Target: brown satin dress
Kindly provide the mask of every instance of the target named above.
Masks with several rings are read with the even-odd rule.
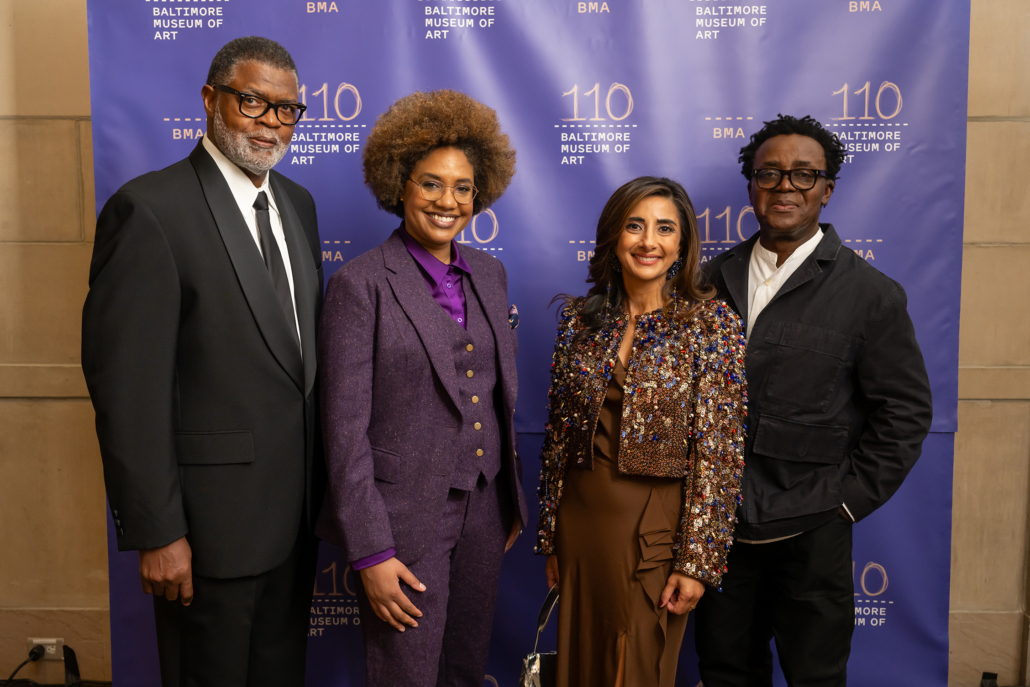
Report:
[[[560,598],[558,616],[558,687],[673,687],[687,616],[671,614],[657,606],[673,567],[673,537],[678,526],[683,500],[684,480],[621,475],[617,467],[625,368],[618,360],[600,413],[594,440],[594,466],[570,465],[557,513],[556,546],[559,565]]]

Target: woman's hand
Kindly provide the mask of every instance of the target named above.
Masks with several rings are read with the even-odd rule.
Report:
[[[661,594],[659,608],[666,607],[671,614],[682,615],[693,610],[704,593],[704,584],[693,578],[678,572],[672,572],[666,586]]]
[[[514,544],[517,538],[520,534],[522,530],[522,521],[517,515],[513,520],[512,526],[506,543],[504,552],[507,553]]]
[[[365,591],[373,610],[379,618],[401,632],[405,632],[405,625],[416,628],[418,624],[414,618],[420,618],[423,614],[407,597],[401,589],[399,580],[402,580],[415,590],[421,592],[427,588],[394,556],[385,561],[359,571]]]
[[[548,555],[546,559],[545,571],[546,571],[547,582],[549,589],[555,587],[559,582],[559,576],[558,559],[556,555]]]

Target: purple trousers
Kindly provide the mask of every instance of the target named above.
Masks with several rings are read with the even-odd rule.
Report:
[[[424,592],[415,591],[401,580],[401,589],[423,614],[416,628],[407,627],[403,634],[381,620],[374,613],[358,577],[358,601],[366,653],[367,687],[481,687],[485,675],[497,589],[505,545],[512,521],[511,496],[501,477],[486,485],[482,477],[473,491],[451,489],[437,527],[435,539],[421,559],[408,562],[400,551],[397,556],[426,587]]]

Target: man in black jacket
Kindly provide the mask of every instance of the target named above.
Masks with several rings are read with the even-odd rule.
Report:
[[[781,117],[766,124],[740,153],[759,233],[705,265],[708,280],[746,322],[749,408],[742,500],[721,593],[704,594],[697,608],[696,644],[705,687],[772,686],[770,639],[774,638],[787,684],[799,687],[836,687],[846,685],[846,667],[854,624],[852,564],[852,524],[871,514],[894,494],[918,458],[932,418],[930,387],[902,288],[843,245],[831,224],[819,224],[820,211],[829,201],[846,152],[840,142],[812,118]]]
[[[216,54],[202,92],[208,132],[186,160],[129,181],[107,203],[99,217],[83,319],[82,365],[94,406],[108,496],[120,550],[138,550],[143,591],[153,594],[163,686],[243,687],[303,685],[306,638],[317,551],[312,529],[325,485],[316,419],[315,344],[323,281],[315,207],[308,191],[271,170],[285,153],[304,106],[299,105],[297,70],[287,51],[269,39],[250,37],[231,41]]]

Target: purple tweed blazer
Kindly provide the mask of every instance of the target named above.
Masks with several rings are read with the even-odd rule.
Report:
[[[327,287],[318,340],[318,367],[321,378],[321,406],[329,484],[315,533],[339,546],[351,562],[395,547],[399,559],[407,565],[420,559],[432,539],[448,493],[463,421],[457,374],[452,351],[456,325],[430,294],[422,274],[396,230],[382,245],[350,261],[332,276]],[[479,250],[458,246],[473,273],[466,283],[466,298],[479,297],[494,335],[499,362],[501,434],[505,439],[502,471],[511,486],[513,511],[528,522],[514,422],[517,387],[516,363],[517,338],[508,321],[507,275],[501,262]]]

